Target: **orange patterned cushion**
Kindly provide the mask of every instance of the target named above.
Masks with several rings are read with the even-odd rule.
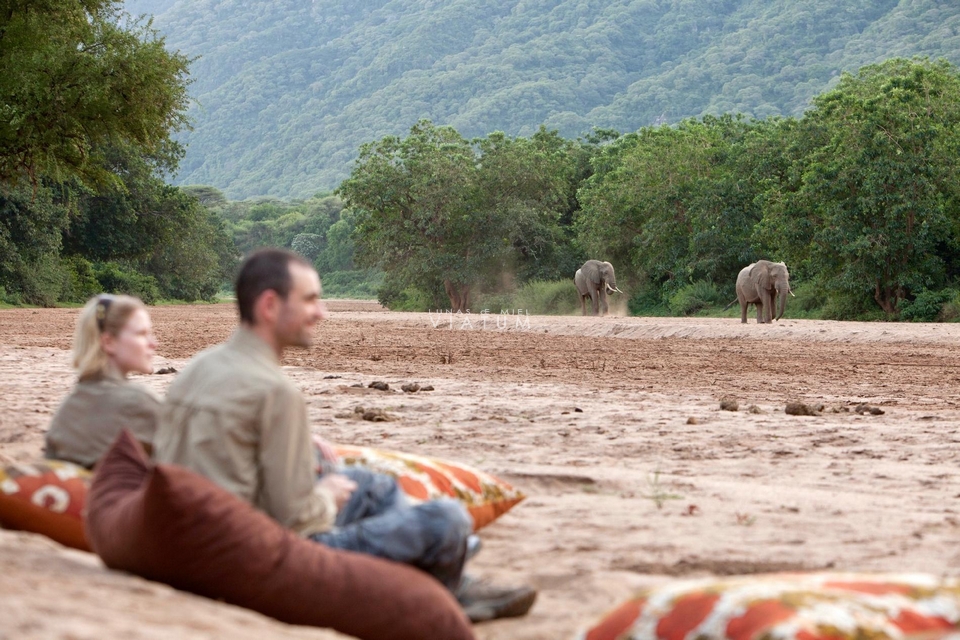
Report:
[[[522,493],[505,482],[491,475],[461,463],[378,449],[334,444],[334,448],[345,464],[362,466],[368,469],[395,477],[402,490],[415,502],[447,496],[462,500],[474,520],[474,531],[482,528],[506,512],[525,498]]]
[[[7,528],[43,534],[64,545],[87,551],[90,547],[84,534],[82,515],[91,473],[82,467],[68,462],[46,460],[41,462],[29,464],[11,464],[0,468],[0,525]]]
[[[955,631],[960,621],[960,581],[923,574],[872,574],[810,573],[806,574],[775,574],[713,579],[678,581],[642,592],[605,616],[600,622],[580,636],[580,640],[758,640],[772,638],[779,640],[847,640],[868,638],[872,640],[921,638],[931,640],[944,637]]]
[[[42,534],[64,545],[87,551],[91,550],[84,534],[82,515],[92,474],[81,466],[65,461],[45,460],[29,464],[12,464],[0,468],[0,526]],[[335,449],[346,464],[354,464],[396,477],[401,488],[415,502],[446,496],[457,498],[464,502],[473,518],[475,531],[487,525],[525,498],[523,494],[498,478],[463,464],[413,455],[363,447],[336,445]]]

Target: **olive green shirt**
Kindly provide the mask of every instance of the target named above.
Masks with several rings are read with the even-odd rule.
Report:
[[[284,374],[273,349],[248,328],[240,327],[227,342],[201,353],[177,377],[168,389],[155,441],[155,456],[158,462],[179,464],[200,473],[263,511],[283,525],[305,536],[332,528],[336,513],[336,505],[330,492],[316,486],[316,462],[308,422],[306,404],[300,391]]]
[[[151,390],[128,381],[118,374],[107,373],[99,376],[78,382],[61,404],[54,416],[46,436],[45,454],[47,458],[65,460],[90,468],[105,454],[123,428],[129,429],[136,439],[148,445],[153,444],[161,403],[159,399]]]

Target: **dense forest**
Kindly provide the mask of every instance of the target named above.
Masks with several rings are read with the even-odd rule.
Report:
[[[500,130],[511,136],[530,136],[542,125],[572,139],[601,127],[626,132],[659,123],[674,124],[689,117],[738,113],[748,117],[801,116],[813,97],[834,86],[840,75],[894,57],[928,56],[960,63],[960,5],[942,0],[560,0],[352,0],[127,0],[128,11],[149,14],[171,48],[192,59],[189,115],[194,127],[175,136],[188,148],[175,180],[180,184],[213,184],[234,200],[260,195],[304,198],[335,187],[348,175],[360,145],[387,135],[401,135],[422,118],[452,127],[469,139]]]

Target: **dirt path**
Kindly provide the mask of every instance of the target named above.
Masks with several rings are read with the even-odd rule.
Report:
[[[476,573],[503,581],[529,582],[542,589],[539,603],[527,618],[477,626],[479,638],[549,639],[570,637],[636,588],[684,575],[744,573],[784,568],[958,572],[960,399],[960,325],[874,324],[785,320],[771,326],[741,325],[738,319],[603,318],[390,313],[369,303],[333,301],[331,319],[319,327],[320,343],[309,351],[290,352],[288,372],[306,392],[315,429],[330,439],[460,459],[507,478],[525,490],[530,498],[482,532],[486,547],[473,563]],[[71,383],[68,351],[77,310],[0,310],[0,460],[28,460],[40,455],[44,428]],[[236,316],[229,305],[152,308],[161,346],[156,366],[182,368],[194,353],[229,336]],[[63,598],[105,598],[123,582],[100,581],[97,593],[58,592],[56,579],[35,576]],[[358,405],[382,408],[398,419],[381,424],[345,418]],[[797,401],[825,408],[819,416],[786,416],[784,405]],[[434,385],[433,393],[404,394],[394,389],[411,380]],[[220,634],[233,630],[236,620],[226,613],[206,619]],[[153,375],[139,380],[162,393],[173,376]],[[148,589],[142,607],[174,606]],[[862,403],[882,409],[882,415],[859,415],[850,409]],[[364,388],[372,380],[388,381],[393,390],[384,393]],[[115,612],[129,625],[141,615],[135,609]],[[723,398],[737,400],[739,411],[720,411]],[[5,533],[0,548],[26,544]],[[36,603],[36,620],[43,620],[47,607]],[[155,629],[156,618],[144,618],[143,624]]]

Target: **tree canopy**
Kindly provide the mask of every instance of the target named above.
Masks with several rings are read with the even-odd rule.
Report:
[[[958,158],[960,154],[960,76],[946,61],[932,62],[897,59],[863,68],[856,74],[844,74],[836,88],[818,97],[805,117],[804,135],[819,144],[795,162],[794,171],[802,179],[790,189],[772,191],[767,226],[781,228],[784,234],[772,234],[773,246],[807,271],[818,275],[826,286],[853,294],[868,292],[879,307],[889,314],[895,313],[901,300],[922,290],[946,286],[950,271],[956,274],[958,241]]]
[[[453,311],[467,311],[471,289],[514,269],[518,259],[542,260],[559,239],[558,220],[565,201],[567,183],[572,177],[573,159],[564,141],[555,134],[542,131],[528,139],[512,139],[499,132],[470,143],[451,128],[420,121],[405,139],[390,136],[362,147],[352,175],[337,191],[357,216],[356,235],[360,261],[382,268],[389,276],[430,292],[445,291]]]
[[[103,152],[112,144],[133,144],[159,167],[173,169],[181,151],[169,136],[185,126],[187,58],[165,50],[163,38],[147,24],[128,19],[117,0],[8,0],[0,10],[0,105],[0,181],[10,183],[27,176],[35,184],[41,177],[61,182],[74,179],[96,184],[113,179]]]

